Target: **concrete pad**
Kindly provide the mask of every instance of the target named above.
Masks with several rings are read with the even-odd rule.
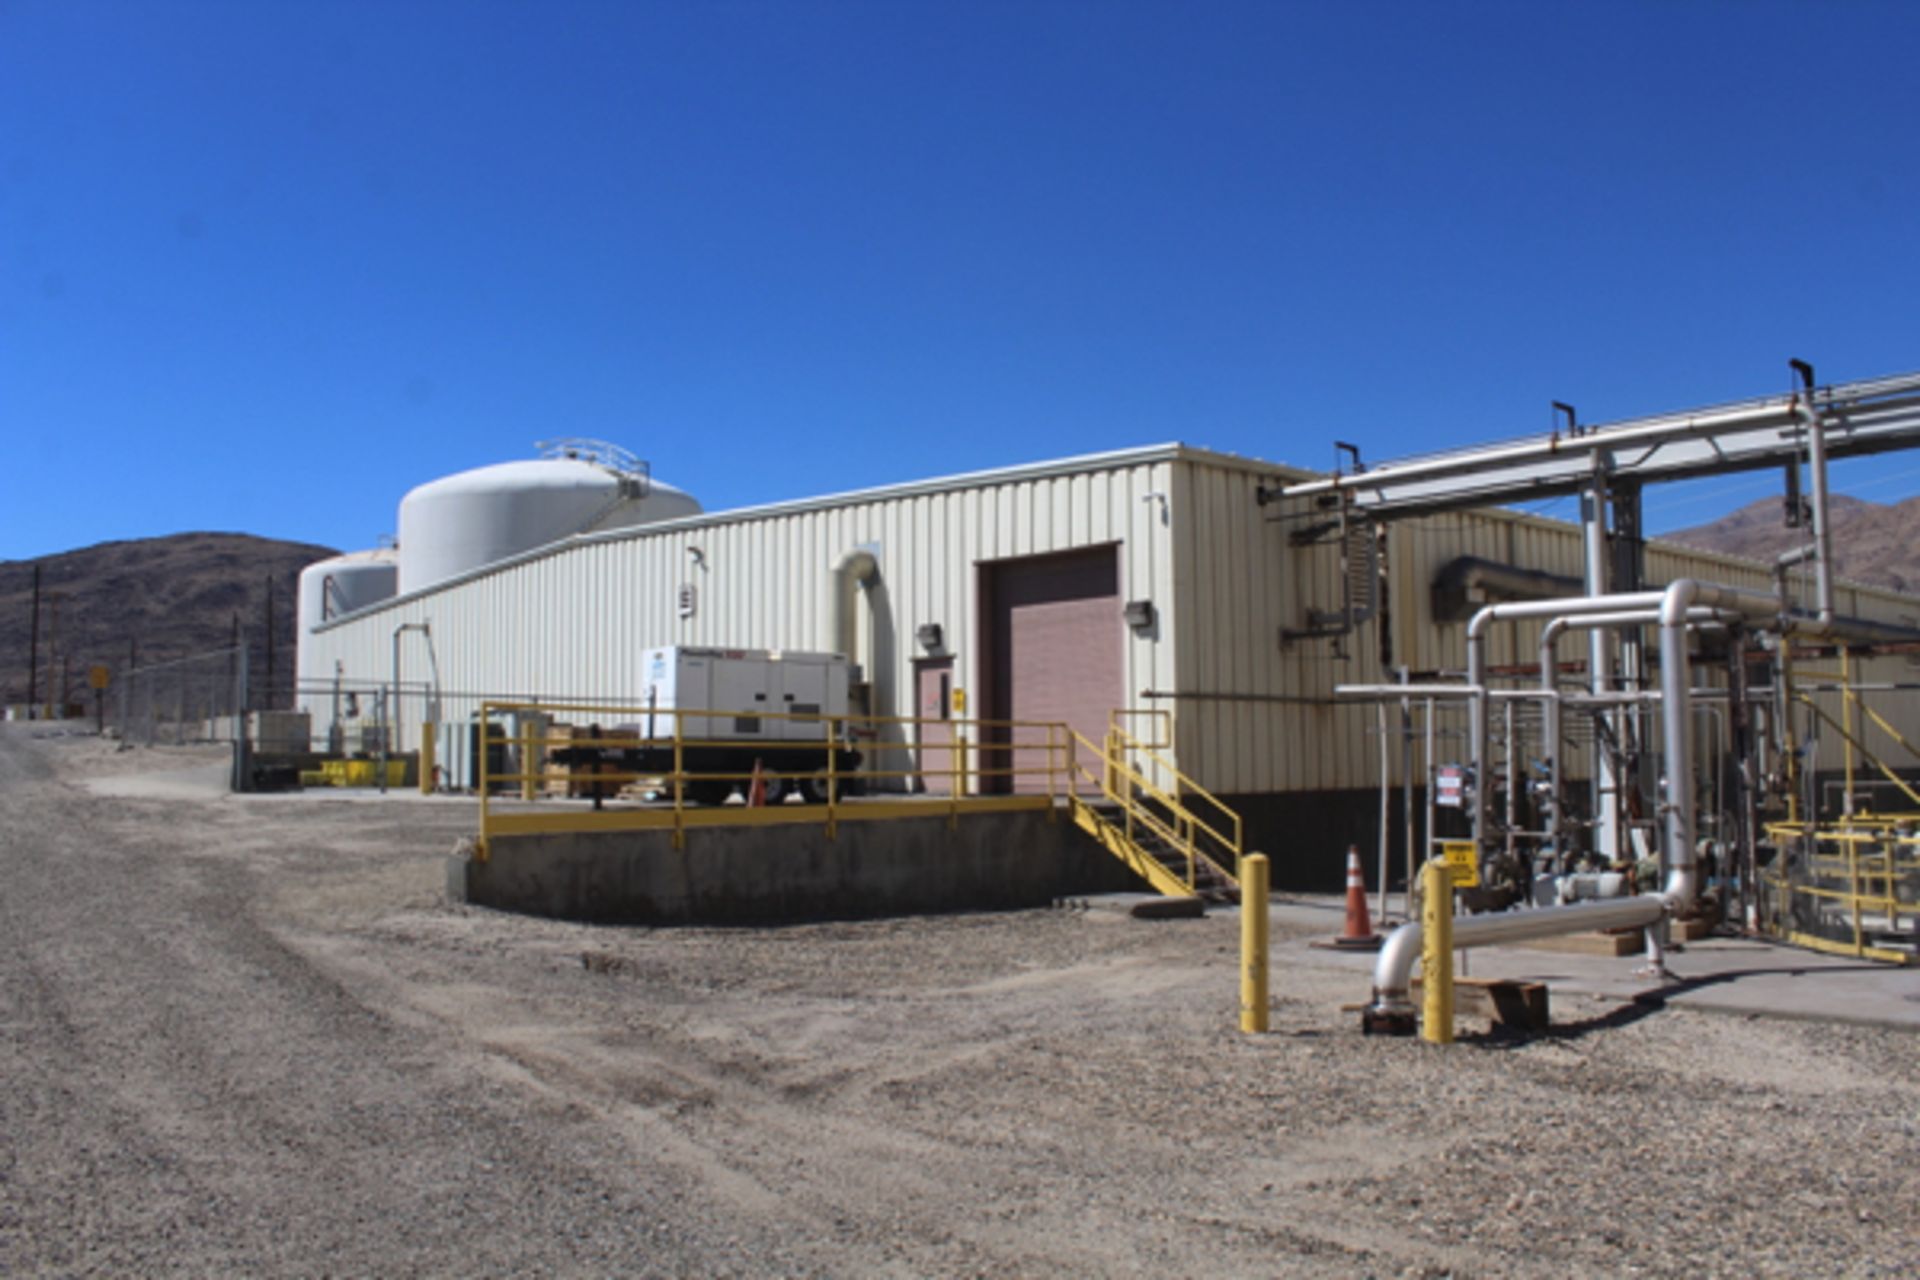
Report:
[[[1758,938],[1713,937],[1670,947],[1667,960],[1672,980],[1660,981],[1634,972],[1644,964],[1643,954],[1617,958],[1535,950],[1522,946],[1476,948],[1462,953],[1461,977],[1547,983],[1551,990],[1629,1003],[1658,1004],[1733,1015],[1880,1025],[1920,1032],[1920,967],[1903,967],[1822,954]],[[1273,963],[1277,972],[1282,961],[1353,972],[1356,1001],[1370,994],[1374,955],[1316,949],[1309,934],[1343,913],[1339,899],[1275,899],[1270,909],[1274,925]]]

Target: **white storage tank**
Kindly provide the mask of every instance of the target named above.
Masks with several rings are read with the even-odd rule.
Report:
[[[345,554],[314,562],[302,570],[299,576],[297,616],[299,634],[303,636],[322,623],[392,597],[397,591],[397,553],[392,547]]]
[[[600,441],[566,440],[543,443],[541,458],[482,467],[426,483],[410,491],[401,501],[398,523],[398,590],[403,593],[416,591],[509,557],[581,533],[639,525],[701,513],[701,505],[687,493],[651,478],[645,465],[624,450]]]
[[[313,628],[332,619],[378,603],[397,594],[397,554],[394,548],[380,548],[344,554],[309,564],[299,574],[296,611],[296,673],[305,693],[310,682],[331,678],[332,671],[308,671],[309,638]]]

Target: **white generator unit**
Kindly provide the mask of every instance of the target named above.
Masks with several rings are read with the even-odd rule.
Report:
[[[831,738],[849,709],[849,694],[858,671],[843,654],[672,646],[642,651],[642,702],[647,714],[636,728],[643,745],[618,753],[628,767],[639,772],[672,770],[677,737],[680,763],[687,773],[733,775],[732,779],[690,779],[690,797],[711,802],[725,797],[756,764],[782,777],[808,799],[824,799],[829,759],[845,793],[858,791],[860,752]],[[570,754],[596,754],[588,743]]]
[[[643,650],[642,704],[650,711],[710,711],[723,714],[679,717],[682,739],[770,742],[820,742],[827,736],[827,721],[819,717],[842,717],[848,712],[853,667],[843,655],[779,650],[747,650],[671,646]],[[643,731],[650,738],[674,736],[674,716],[650,715]]]

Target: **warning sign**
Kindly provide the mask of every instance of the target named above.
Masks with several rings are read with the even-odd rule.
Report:
[[[1463,767],[1458,765],[1442,765],[1437,769],[1434,802],[1438,807],[1463,808],[1465,780]]]
[[[1473,887],[1478,884],[1478,870],[1477,845],[1471,841],[1447,841],[1442,843],[1442,859],[1450,868],[1453,885],[1457,888]]]
[[[95,690],[103,690],[108,687],[110,680],[110,671],[105,665],[94,665],[89,668],[88,677],[90,687]]]

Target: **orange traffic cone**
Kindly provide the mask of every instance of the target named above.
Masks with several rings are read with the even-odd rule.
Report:
[[[1372,928],[1366,897],[1366,886],[1359,853],[1356,846],[1350,846],[1348,854],[1346,888],[1346,919],[1343,933],[1333,940],[1338,947],[1358,949],[1377,949],[1382,941]]]
[[[756,758],[747,798],[747,807],[766,807],[766,787],[761,760]]]

